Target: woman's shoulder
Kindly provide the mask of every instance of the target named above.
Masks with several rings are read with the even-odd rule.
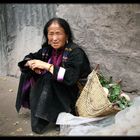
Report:
[[[46,43],[44,43],[41,48],[42,52],[46,52],[47,51],[52,50],[52,47]]]
[[[71,49],[75,49],[80,47],[77,43],[73,42],[71,44],[70,42],[70,47]]]
[[[70,44],[70,48],[73,50],[79,50],[83,52],[84,52],[84,51],[81,46],[74,42]]]
[[[80,53],[85,54],[85,52],[83,48],[79,45],[76,43],[72,43],[71,45],[71,49],[74,51],[76,51]]]

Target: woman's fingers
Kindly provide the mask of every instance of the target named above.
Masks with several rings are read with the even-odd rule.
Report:
[[[33,70],[37,68],[38,68],[36,64],[31,64],[30,68]]]
[[[47,63],[40,60],[34,60],[36,59],[32,60],[29,60],[26,65],[26,66],[30,66],[28,67],[33,70],[34,71],[36,70],[34,69],[38,69],[42,70],[46,69],[46,65]],[[48,67],[48,66],[47,65],[47,67]],[[37,71],[38,73],[38,70]],[[40,73],[40,72],[39,71],[39,73]]]
[[[33,63],[34,65],[34,61],[32,60],[30,60],[26,62],[25,66],[27,66],[31,67],[32,65]]]
[[[33,70],[38,74],[41,74],[41,70],[36,68],[36,69]]]

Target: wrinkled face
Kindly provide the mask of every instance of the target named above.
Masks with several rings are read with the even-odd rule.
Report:
[[[68,39],[68,38],[63,28],[61,27],[60,26],[57,22],[55,22],[51,24],[48,28],[48,44],[50,44],[54,49],[58,49],[64,47],[65,44],[67,39]]]

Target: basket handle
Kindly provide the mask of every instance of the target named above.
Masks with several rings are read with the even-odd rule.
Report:
[[[96,71],[96,72],[100,69],[99,64],[97,64],[94,70]]]
[[[96,73],[98,73],[99,69],[100,69],[99,64],[97,64],[94,70],[95,70]],[[121,84],[122,83],[122,79],[119,80],[115,82],[118,84]]]

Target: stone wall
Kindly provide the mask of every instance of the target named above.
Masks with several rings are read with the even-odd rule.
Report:
[[[139,84],[140,76],[140,22],[140,4],[0,4],[0,30],[1,28],[0,37],[0,75],[8,75],[12,76],[19,77],[20,72],[17,64],[25,55],[32,51],[32,52],[37,51],[40,47],[43,40],[43,29],[44,25],[51,17],[56,16],[62,17],[70,23],[75,39],[74,41],[80,45],[84,49],[88,56],[91,63],[92,69],[98,64],[100,64],[100,69],[107,77],[112,76],[114,81],[122,79],[122,84],[124,92],[135,93],[140,93],[140,88]]]
[[[56,15],[65,18],[70,24],[73,30],[75,37],[75,41],[78,42],[88,55],[93,68],[98,64],[100,64],[100,70],[108,77],[113,76],[114,81],[122,79],[123,90],[127,92],[140,92],[139,80],[140,82],[140,19],[140,4],[65,4],[61,4],[57,9]]]

